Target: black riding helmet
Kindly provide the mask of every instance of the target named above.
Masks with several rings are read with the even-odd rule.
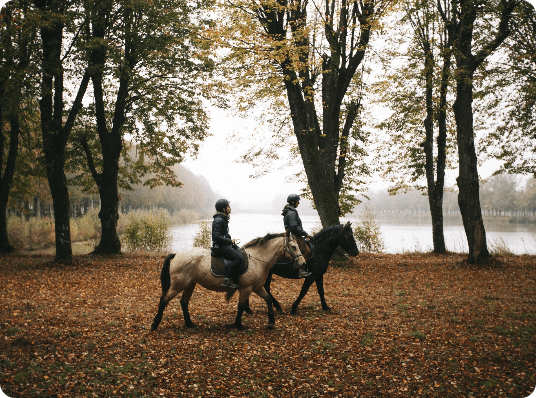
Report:
[[[300,201],[300,197],[296,194],[290,194],[287,199],[287,203],[291,204],[289,203]]]
[[[215,207],[217,211],[222,212],[230,203],[228,200],[224,199],[220,199],[216,202]]]

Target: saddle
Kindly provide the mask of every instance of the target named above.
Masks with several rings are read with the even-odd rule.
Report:
[[[232,261],[224,258],[216,252],[211,247],[211,271],[214,276],[218,277],[226,275],[225,269]],[[239,276],[244,274],[248,270],[249,264],[249,257],[242,246],[239,250],[243,256],[243,260],[238,273]]]

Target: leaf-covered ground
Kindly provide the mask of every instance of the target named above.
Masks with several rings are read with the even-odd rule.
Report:
[[[275,278],[271,289],[287,311],[276,315],[276,330],[267,330],[266,303],[256,296],[250,300],[254,315],[244,318],[245,332],[225,326],[234,321],[237,295],[227,305],[223,295],[196,288],[190,306],[192,318],[200,327],[193,330],[184,328],[178,298],[171,302],[157,331],[151,333],[149,326],[155,314],[161,289],[159,279],[163,256],[78,256],[73,266],[53,265],[50,257],[0,256],[0,387],[9,397],[74,397],[136,396],[159,397],[193,396],[278,397],[296,396],[387,397],[526,397],[536,389],[536,257],[500,257],[490,267],[466,266],[463,255],[365,255],[350,260],[344,268],[330,267],[325,277],[326,299],[334,310],[323,313],[314,285],[300,306],[298,316],[287,313],[301,286],[301,282]]]

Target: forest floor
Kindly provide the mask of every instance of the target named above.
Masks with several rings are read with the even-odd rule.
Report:
[[[108,257],[81,255],[69,266],[55,264],[50,256],[0,256],[0,388],[10,397],[105,397],[109,396],[196,397],[526,397],[536,390],[536,256],[495,257],[491,265],[481,266],[467,265],[462,254],[360,254],[342,267],[330,267],[325,277],[326,298],[333,311],[323,312],[314,284],[300,306],[297,316],[287,312],[300,291],[301,281],[275,277],[271,289],[286,311],[282,314],[276,313],[276,328],[269,331],[265,302],[255,295],[251,300],[253,315],[243,317],[246,330],[240,331],[226,325],[233,323],[236,314],[237,294],[226,304],[224,295],[197,287],[190,303],[190,310],[197,329],[185,329],[178,298],[171,302],[157,331],[149,330],[161,292],[159,276],[164,256],[128,254]]]

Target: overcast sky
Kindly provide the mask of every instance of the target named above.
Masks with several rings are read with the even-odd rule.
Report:
[[[201,144],[198,155],[195,159],[189,158],[181,164],[196,175],[206,177],[212,189],[219,197],[228,199],[235,204],[239,203],[242,208],[259,209],[266,205],[270,206],[276,196],[287,195],[294,193],[298,194],[303,186],[298,183],[289,183],[289,176],[300,170],[301,165],[273,171],[262,177],[256,178],[249,177],[256,172],[253,166],[236,162],[244,154],[252,144],[252,141],[235,142],[232,137],[236,135],[244,137],[252,136],[255,120],[228,116],[222,110],[214,108],[210,110],[211,117],[210,136]],[[479,167],[479,174],[484,178],[488,177],[499,167],[497,162],[489,162],[483,166]],[[386,189],[390,184],[379,177],[368,187],[373,191]],[[454,187],[457,170],[448,170],[446,178],[446,187]],[[377,113],[374,117],[381,118]]]
[[[299,193],[300,184],[286,182],[287,178],[291,173],[292,169],[273,171],[265,176],[256,179],[248,177],[256,172],[251,165],[236,162],[248,149],[252,142],[234,143],[230,137],[236,133],[245,136],[252,134],[254,127],[254,119],[244,119],[226,116],[224,111],[217,109],[211,109],[211,118],[212,118],[210,131],[212,135],[205,140],[201,145],[197,159],[190,159],[182,163],[187,168],[195,174],[203,176],[208,180],[214,192],[232,202],[238,202],[245,207],[256,207],[263,202],[271,203],[277,194]]]

